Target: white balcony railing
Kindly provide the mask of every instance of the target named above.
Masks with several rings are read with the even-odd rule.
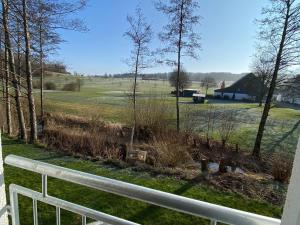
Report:
[[[180,196],[127,183],[90,174],[53,165],[21,157],[13,155],[9,155],[5,159],[6,164],[23,169],[38,173],[42,175],[42,193],[37,192],[11,183],[9,190],[10,192],[10,213],[13,225],[20,225],[18,202],[18,195],[23,195],[33,199],[33,217],[34,225],[38,225],[37,206],[38,201],[55,206],[56,208],[56,224],[60,225],[60,209],[68,210],[82,216],[82,224],[86,224],[86,219],[89,218],[101,223],[98,224],[109,224],[132,225],[137,223],[128,221],[109,215],[84,207],[56,198],[47,195],[47,178],[48,176],[82,185],[88,187],[126,197],[155,205],[210,220],[212,225],[215,225],[220,222],[221,223],[236,225],[280,225],[280,220],[238,210],[209,203]]]

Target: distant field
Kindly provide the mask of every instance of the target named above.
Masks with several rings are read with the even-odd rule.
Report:
[[[45,92],[46,111],[53,112],[62,112],[81,116],[98,118],[123,123],[128,121],[129,94],[132,86],[132,81],[128,79],[105,78],[84,78],[84,84],[80,92],[73,92],[53,91]],[[192,98],[181,98],[181,113],[183,122],[182,126],[193,120],[193,130],[199,133],[203,133],[205,122],[202,116],[205,111],[213,105],[216,109],[223,110],[235,110],[237,117],[237,129],[230,141],[233,145],[237,143],[244,149],[251,149],[253,145],[262,109],[257,104],[251,103],[244,103],[216,100],[210,100],[205,104],[192,104]],[[277,151],[293,153],[296,147],[300,131],[300,110],[287,108],[272,108],[266,130],[266,134],[263,140],[263,149],[265,152],[272,153]],[[140,101],[144,99],[151,98],[161,101],[163,99],[171,110],[175,112],[175,98],[169,94],[173,90],[167,81],[144,81],[140,80],[138,83],[138,98]],[[45,81],[51,81],[56,83],[58,87],[62,87],[66,83],[76,80],[70,76],[50,76]],[[191,88],[201,89],[199,83],[193,83]],[[170,125],[175,125],[175,114],[170,120]],[[218,132],[213,135],[218,139]],[[213,89],[208,91],[212,93]]]

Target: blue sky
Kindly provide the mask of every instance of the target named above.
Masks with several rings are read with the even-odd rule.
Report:
[[[56,54],[51,57],[53,59],[63,61],[68,67],[70,71],[75,71],[85,74],[121,73],[130,71],[128,67],[123,61],[129,56],[131,47],[130,43],[123,35],[127,28],[126,16],[133,13],[137,4],[140,3],[142,9],[149,22],[152,26],[155,33],[151,47],[156,48],[160,45],[157,35],[167,21],[165,17],[160,13],[156,11],[153,5],[153,0],[89,0],[88,7],[77,15],[84,20],[90,31],[86,33],[80,33],[69,31],[61,31],[62,37],[67,41],[62,44]],[[199,14],[204,18],[201,21],[201,25],[195,28],[195,31],[200,33],[202,38],[202,47],[199,60],[184,59],[184,65],[187,70],[193,72],[225,72],[240,73],[249,71],[249,65],[251,62],[251,56],[254,54],[257,28],[254,21],[255,19],[260,17],[262,7],[268,4],[268,0],[199,0],[200,6]],[[158,72],[169,71],[171,68],[164,66],[147,69],[145,72]]]

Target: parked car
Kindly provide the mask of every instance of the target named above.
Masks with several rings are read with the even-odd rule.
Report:
[[[194,94],[193,95],[193,99],[194,103],[204,103],[205,101],[206,95],[204,94],[200,94],[196,93]]]

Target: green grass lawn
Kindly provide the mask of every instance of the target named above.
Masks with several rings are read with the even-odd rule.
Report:
[[[84,78],[84,85],[81,92],[65,92],[57,91],[45,93],[46,111],[51,112],[60,112],[87,117],[102,118],[106,120],[124,123],[128,122],[128,115],[129,101],[128,94],[132,86],[132,80],[128,79],[105,78]],[[185,117],[190,119],[188,115],[193,115],[195,122],[193,122],[195,132],[201,133],[205,132],[199,127],[203,127],[204,119],[197,116],[213,105],[216,109],[225,110],[235,110],[239,121],[235,133],[230,140],[230,143],[234,144],[238,143],[244,150],[252,150],[263,107],[258,107],[257,103],[244,103],[238,102],[209,100],[207,104],[191,104],[192,98],[180,98],[181,106],[180,107],[182,119]],[[300,134],[300,110],[274,107],[271,111],[270,115],[266,128],[266,132],[263,141],[263,151],[267,153],[284,152],[289,152],[293,154],[296,148],[298,138]],[[175,113],[175,98],[169,94],[173,90],[167,81],[148,81],[138,80],[138,101],[149,98],[153,98],[157,101],[164,100],[170,110]],[[47,77],[45,81],[53,81],[61,86],[65,83],[71,82],[75,78],[60,76]],[[175,114],[170,120],[170,126],[175,126]],[[199,83],[193,83],[191,88],[201,89]],[[219,138],[216,131],[214,137]],[[213,88],[208,91],[213,94]],[[182,128],[185,125],[181,124]]]
[[[13,154],[61,166],[86,172],[148,187],[192,198],[260,214],[279,218],[281,215],[281,208],[261,201],[244,197],[236,194],[217,191],[197,183],[192,183],[178,180],[174,178],[162,177],[153,177],[146,173],[134,172],[129,169],[120,169],[98,163],[76,159],[58,154],[33,145],[25,145],[4,137],[3,144],[4,155]],[[209,224],[206,220],[186,215],[126,198],[88,188],[67,182],[61,181],[53,178],[49,178],[48,190],[50,195],[95,209],[116,216],[143,224],[160,225]],[[40,175],[9,166],[5,165],[5,180],[8,189],[8,184],[13,183],[39,191],[41,191],[41,179]],[[55,208],[38,203],[39,217],[39,223],[45,225],[51,225],[55,224]],[[19,200],[22,225],[32,224],[32,201],[22,196]],[[62,224],[81,224],[80,220],[80,216],[62,211]]]

